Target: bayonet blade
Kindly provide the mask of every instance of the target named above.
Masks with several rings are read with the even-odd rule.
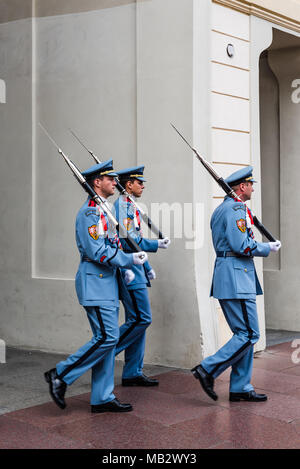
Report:
[[[43,127],[43,125],[39,122],[38,124],[42,129],[51,142],[52,142],[59,152],[61,153],[62,151],[58,145],[50,135],[47,130]]]
[[[70,133],[74,136],[81,145],[90,153],[91,153],[91,152],[81,140],[70,127],[69,129]]]
[[[174,129],[185,142],[191,149],[192,151],[196,151],[195,150],[185,138],[171,122],[171,125]]]
[[[83,147],[84,148],[86,149],[99,165],[101,162],[94,153],[94,152],[90,150],[72,130],[72,129],[69,128],[69,130],[72,134]]]

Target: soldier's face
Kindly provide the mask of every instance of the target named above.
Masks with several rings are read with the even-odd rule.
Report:
[[[95,180],[95,184],[97,181],[97,187],[99,188],[100,194],[101,195],[106,198],[113,195],[115,191],[116,182],[114,177],[112,176],[106,176],[106,175],[99,179]]]
[[[141,197],[142,194],[144,189],[144,185],[143,182],[137,179],[133,180],[135,181],[129,181],[128,188],[133,196],[139,198],[137,197]]]
[[[253,182],[246,182],[248,183],[244,183],[244,189],[243,193],[244,197],[244,201],[249,200],[251,199],[252,193],[253,191],[254,193]]]

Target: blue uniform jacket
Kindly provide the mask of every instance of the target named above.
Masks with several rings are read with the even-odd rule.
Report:
[[[256,295],[262,294],[262,290],[256,272],[252,256],[268,257],[270,250],[269,243],[262,243],[255,241],[251,234],[252,232],[251,228],[247,222],[247,214],[246,205],[240,202],[235,201],[232,197],[226,196],[223,202],[215,210],[211,219],[211,224],[213,243],[216,253],[232,251],[242,257],[217,257],[215,263],[211,291],[211,296],[220,299],[255,299]]]
[[[153,240],[147,239],[142,236],[140,216],[139,212],[132,203],[126,196],[122,195],[115,201],[115,207],[116,217],[120,225],[122,224],[125,229],[128,233],[139,245],[144,252],[156,252],[158,248],[158,240]],[[135,275],[135,279],[126,286],[130,290],[145,288],[150,285],[145,273],[153,269],[148,261],[143,265],[134,265],[131,269]],[[129,248],[125,239],[120,238],[124,251],[128,252]],[[125,269],[121,269],[122,275],[124,275]]]
[[[103,213],[89,197],[77,214],[76,223],[76,240],[81,258],[75,281],[76,290],[80,305],[86,306],[95,306],[108,303],[119,306],[119,298],[117,271],[119,267],[124,268],[132,268],[133,264],[133,258],[132,254],[125,254],[119,246],[118,238],[112,239],[108,238],[108,222],[107,215]]]

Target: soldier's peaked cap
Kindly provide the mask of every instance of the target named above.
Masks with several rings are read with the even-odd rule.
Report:
[[[117,173],[113,170],[113,160],[111,159],[106,161],[105,162],[94,165],[85,171],[82,172],[82,174],[85,178],[90,179],[106,175],[116,177]]]
[[[243,182],[256,182],[253,177],[252,172],[253,174],[253,168],[252,166],[248,166],[246,167],[238,170],[233,173],[228,177],[225,180],[230,186],[234,186],[239,184]]]
[[[131,167],[117,172],[119,177],[119,179],[126,180],[128,180],[133,179],[131,180],[137,179],[143,182],[147,180],[143,177],[144,170],[144,166],[134,166],[136,167]]]

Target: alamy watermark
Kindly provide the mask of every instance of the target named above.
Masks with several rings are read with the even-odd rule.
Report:
[[[299,364],[300,362],[300,339],[294,339],[291,344],[291,347],[297,349],[292,353],[291,358],[292,362],[295,364]]]
[[[199,249],[204,246],[205,227],[207,224],[205,221],[205,208],[204,203],[190,203],[174,202],[170,204],[166,202],[160,203],[150,203],[149,211],[145,204],[138,202],[138,206],[151,220],[154,225],[159,228],[164,237],[172,239],[182,239],[185,243],[185,249],[190,250]],[[122,233],[119,231],[119,237],[125,238],[133,231],[136,221],[134,218],[130,218],[128,214],[124,213],[124,219],[120,212],[119,217],[119,222],[123,228]],[[157,232],[149,230],[146,237],[152,239],[157,239]],[[107,203],[107,206],[115,217],[115,210],[113,204]],[[113,233],[114,226],[108,227]]]
[[[291,99],[294,104],[296,104],[300,103],[300,78],[293,80],[291,86],[293,88],[297,88],[292,92],[291,96]]]
[[[0,103],[6,103],[6,85],[4,80],[2,79],[0,79]]]
[[[6,363],[6,344],[4,340],[0,339],[0,363]]]

